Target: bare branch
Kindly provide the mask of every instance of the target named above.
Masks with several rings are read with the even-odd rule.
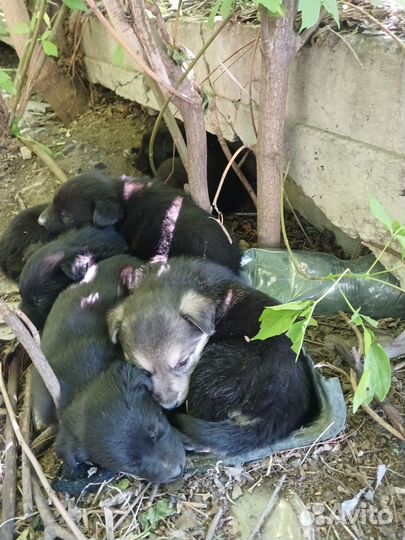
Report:
[[[28,331],[17,315],[10,310],[4,300],[0,299],[0,314],[3,318],[5,322],[11,329],[28,354],[37,370],[41,376],[57,408],[59,407],[60,399],[60,384],[53,371],[40,348]]]
[[[26,373],[23,404],[21,414],[21,430],[24,437],[28,443],[31,441],[31,390],[32,366],[29,367]],[[23,453],[21,457],[21,463],[22,469],[21,473],[22,479],[23,509],[25,516],[33,513],[32,483],[30,463],[25,453]]]
[[[120,27],[114,28],[103,15],[97,6],[95,0],[85,0],[95,15],[101,23],[116,40],[124,48],[128,55],[142,70],[145,73],[159,85],[164,87],[170,94],[175,95],[182,100],[188,101],[188,98],[180,92],[171,86],[167,79],[160,79],[150,67],[142,60],[133,47],[135,35],[130,40],[128,32],[130,27],[125,21],[121,21]],[[121,10],[122,6],[114,0],[105,0],[104,4],[109,14],[117,8]],[[121,36],[125,34],[125,38]],[[129,43],[133,44],[130,47]]]
[[[16,440],[10,418],[8,416],[4,433],[5,450],[4,463],[4,474],[2,490],[2,524],[1,531],[3,540],[14,540],[14,523],[13,519],[16,513],[16,499],[17,463]],[[8,381],[8,391],[11,397],[9,403],[11,410],[15,412],[17,407],[17,384],[18,380],[19,364],[17,360],[13,359],[10,365]],[[3,377],[2,372],[3,367],[0,363],[0,376]],[[3,382],[4,387],[3,398],[6,390]]]
[[[20,444],[22,449],[27,455],[39,479],[47,493],[48,497],[50,498],[63,519],[64,519],[67,525],[73,533],[76,540],[86,540],[86,538],[80,530],[61,502],[52,488],[49,482],[44,474],[40,464],[25,440],[22,434],[15,415],[11,401],[6,388],[2,372],[0,371],[0,388],[13,430]]]

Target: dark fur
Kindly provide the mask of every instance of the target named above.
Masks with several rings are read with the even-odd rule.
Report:
[[[215,453],[233,456],[256,449],[265,447],[312,421],[319,414],[319,403],[306,359],[301,354],[297,361],[291,347],[291,341],[285,336],[278,336],[265,341],[256,341],[248,343],[242,339],[227,340],[209,345],[204,349],[200,361],[192,375],[188,397],[188,415],[174,415],[172,421],[191,441]]]
[[[55,240],[36,250],[29,258],[21,273],[20,282],[21,308],[36,326],[38,329],[42,329],[51,308],[59,293],[72,283],[82,279],[91,265],[101,260],[126,251],[127,245],[123,237],[112,228],[98,229],[91,227],[86,227],[81,229],[69,231],[61,235]]]
[[[89,460],[111,471],[120,471],[135,475],[157,483],[167,483],[181,475],[185,464],[185,451],[180,437],[171,427],[161,408],[150,394],[151,384],[150,378],[131,364],[122,361],[113,363],[110,368],[100,374],[81,392],[77,395],[71,404],[62,415],[60,425],[55,444],[57,455],[63,458],[66,466],[72,471],[80,462]]]
[[[26,260],[25,253],[27,249],[33,244],[44,243],[48,242],[55,238],[56,234],[45,229],[38,224],[38,218],[47,206],[47,203],[28,208],[17,214],[10,222],[7,228],[3,233],[0,239],[0,269],[7,277],[17,282]]]
[[[96,172],[80,175],[63,184],[54,197],[53,201],[40,216],[39,223],[54,231],[58,231],[72,227],[80,227],[86,223],[101,227],[114,224],[125,237],[132,252],[146,261],[160,253],[168,256],[187,255],[210,259],[229,267],[235,271],[239,270],[241,252],[238,246],[230,243],[220,226],[211,218],[209,214],[194,204],[192,200],[181,192],[170,188],[150,179],[135,179],[115,180]],[[162,226],[175,200],[182,205],[176,222],[172,239],[170,243],[162,232]],[[158,253],[158,245],[162,251]]]
[[[137,266],[142,263],[133,257],[119,255],[99,263],[90,269],[84,281],[62,292],[54,304],[42,334],[42,348],[61,384],[61,403],[57,413],[42,380],[36,371],[33,372],[33,407],[35,417],[47,425],[59,418],[60,424],[56,444],[57,453],[64,461],[68,471],[74,470],[80,461],[91,460],[113,471],[120,470],[158,482],[165,482],[180,474],[184,464],[184,449],[180,438],[170,425],[150,393],[151,382],[147,375],[122,361],[114,362],[121,357],[120,349],[109,341],[105,317],[106,311],[116,303],[122,293],[122,281],[125,277],[128,266]]]
[[[109,313],[109,326],[112,339],[119,339],[126,358],[151,373],[154,395],[164,408],[173,408],[186,398],[190,376],[208,339],[217,340],[233,337],[254,336],[259,329],[259,317],[265,307],[277,304],[275,300],[243,283],[233,272],[223,266],[204,260],[178,257],[169,260],[167,265],[151,265],[142,272],[136,270],[130,287],[136,291]]]
[[[154,146],[154,162],[157,169],[157,177],[172,187],[182,189],[188,182],[187,173],[176,149],[173,154],[173,141],[170,133],[166,126],[162,125],[158,130]],[[247,210],[251,209],[251,202],[246,190],[232,168],[228,172],[220,193],[217,204],[220,211],[227,214],[243,208]],[[210,200],[212,203],[222,175],[228,163],[227,159],[216,136],[207,132],[207,182]],[[152,129],[143,134],[141,145],[134,156],[133,162],[135,167],[145,174],[152,174],[149,163],[149,146]],[[235,150],[241,145],[240,141],[238,145],[232,143]],[[185,134],[184,126],[180,126],[184,137]],[[242,167],[242,171],[246,173],[245,167]]]

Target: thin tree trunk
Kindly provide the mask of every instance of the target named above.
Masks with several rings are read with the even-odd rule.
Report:
[[[141,50],[145,62],[149,62],[132,27],[129,23],[121,5],[118,0],[105,0],[104,4],[111,22],[115,30],[119,32],[124,39],[128,46],[138,53]],[[177,123],[173,115],[169,109],[166,109],[164,116],[166,124],[176,144],[177,149],[185,167],[188,161],[187,154],[187,148],[181,132]],[[165,102],[165,95],[156,81],[146,74],[144,74],[160,108],[162,108]]]
[[[88,96],[84,87],[79,81],[75,81],[66,75],[54,60],[48,57],[46,59],[36,82],[35,87],[41,95],[51,106],[60,119],[67,125],[75,116],[82,113],[86,110],[88,101]],[[0,0],[0,6],[3,11],[12,42],[20,59],[22,58],[28,39],[28,34],[17,34],[13,31],[17,24],[24,23],[29,25],[30,21],[29,15],[25,4],[23,0]],[[44,56],[43,51],[40,55]]]
[[[174,96],[172,101],[179,110],[184,121],[187,139],[188,161],[185,165],[188,175],[191,196],[196,203],[207,211],[211,210],[207,186],[207,152],[205,126],[201,98],[193,86],[192,81],[186,78],[179,87],[184,95],[189,98],[189,103]],[[152,68],[163,80],[167,79],[175,86],[182,74],[181,68],[167,55],[157,32],[153,32],[146,13],[146,8],[143,0],[131,0],[130,4],[133,16],[132,24]]]
[[[261,76],[257,155],[258,190],[257,194],[258,204],[258,243],[260,247],[278,247],[280,243],[280,206],[282,165],[284,146],[284,130],[289,74],[296,47],[296,39],[293,27],[295,11],[295,0],[285,0],[284,5],[289,13],[284,17],[270,17],[267,10],[262,6],[260,7],[261,27],[261,49],[262,53]]]

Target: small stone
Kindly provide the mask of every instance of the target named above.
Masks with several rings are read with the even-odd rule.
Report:
[[[316,525],[320,526],[324,526],[326,524],[326,520],[325,516],[321,515],[319,515],[315,517],[315,521]]]
[[[311,508],[313,513],[317,516],[323,514],[325,510],[324,504],[319,502],[315,502],[317,503],[313,503]]]
[[[236,500],[243,495],[242,489],[241,489],[239,485],[236,485],[232,491],[231,498],[234,500]]]
[[[32,153],[30,149],[28,147],[22,146],[20,149],[20,153],[22,157],[24,160],[28,160],[32,158]]]

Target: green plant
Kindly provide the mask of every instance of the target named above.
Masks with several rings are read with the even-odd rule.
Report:
[[[383,402],[391,386],[391,368],[389,359],[384,349],[378,342],[372,329],[378,327],[378,322],[370,317],[362,314],[360,310],[353,307],[338,283],[345,277],[383,281],[371,272],[389,246],[395,240],[400,243],[402,259],[405,259],[405,226],[396,220],[392,220],[383,207],[376,199],[372,198],[370,202],[370,207],[373,214],[390,232],[390,236],[384,247],[368,270],[363,274],[352,275],[348,269],[340,275],[331,274],[322,278],[332,282],[331,287],[315,301],[299,301],[266,308],[259,319],[261,324],[260,331],[252,339],[264,339],[285,333],[292,340],[292,348],[298,357],[302,347],[308,326],[316,326],[317,322],[313,317],[316,306],[337,286],[352,314],[350,321],[362,331],[364,343],[364,369],[353,399],[353,411],[356,412],[361,405],[369,405],[375,395]],[[397,286],[384,282],[384,284],[398,288]],[[292,257],[293,253],[289,250]]]
[[[165,499],[160,499],[155,505],[150,507],[139,515],[139,522],[143,530],[143,533],[154,530],[160,521],[176,513],[176,510],[173,506],[169,501]]]
[[[2,90],[12,95],[14,95],[15,91],[15,87],[12,79],[8,73],[6,72],[9,70],[4,69],[0,69],[0,90]]]
[[[322,8],[332,16],[338,27],[340,26],[339,17],[339,0],[298,0],[298,12],[301,13],[302,21],[300,31],[312,27],[318,22]],[[238,5],[253,4],[259,8],[260,5],[265,7],[272,16],[284,16],[286,11],[282,0],[217,0],[212,9],[208,20],[209,26],[213,25],[215,18],[219,13],[224,20]],[[397,5],[404,7],[405,0],[396,0]],[[375,6],[381,5],[382,0],[371,0]]]

